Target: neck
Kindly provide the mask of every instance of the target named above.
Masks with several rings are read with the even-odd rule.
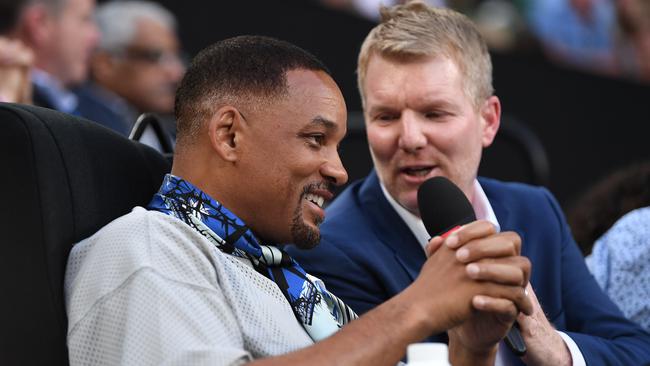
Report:
[[[217,155],[202,152],[200,148],[193,148],[189,151],[182,151],[177,153],[174,157],[174,164],[170,173],[189,182],[214,199],[218,201],[239,217],[247,224],[250,219],[249,215],[246,215],[246,210],[241,207],[244,201],[237,189],[243,184],[237,178],[236,172],[233,172],[229,163],[223,161]]]

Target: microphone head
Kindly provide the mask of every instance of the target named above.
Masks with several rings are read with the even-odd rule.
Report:
[[[457,226],[466,224],[476,220],[474,210],[464,193],[453,183],[448,179],[444,177],[434,177],[425,181],[418,189],[418,203],[420,215],[426,228],[430,236],[442,235]]]

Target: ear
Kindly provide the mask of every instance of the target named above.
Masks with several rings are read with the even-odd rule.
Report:
[[[480,113],[481,123],[483,131],[482,132],[482,144],[484,148],[491,145],[496,135],[500,125],[501,106],[498,97],[494,96],[490,96],[485,102],[481,108]]]
[[[238,110],[232,106],[225,106],[218,109],[208,123],[208,133],[212,149],[224,160],[230,162],[234,162],[238,159],[240,150],[238,145],[244,122]]]
[[[24,36],[27,42],[32,46],[40,47],[40,45],[46,44],[50,39],[52,19],[49,14],[48,10],[44,4],[37,3],[26,8],[21,16],[21,25],[19,30]]]

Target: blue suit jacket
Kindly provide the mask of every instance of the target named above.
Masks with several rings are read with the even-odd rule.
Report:
[[[597,285],[587,268],[557,202],[547,190],[516,183],[505,183],[481,178],[480,182],[491,204],[503,231],[516,231],[522,238],[522,254],[532,261],[531,283],[548,318],[557,329],[566,333],[575,341],[589,365],[644,365],[650,363],[650,336],[638,326],[627,320]],[[376,173],[372,172],[366,179],[352,184],[328,207],[325,221],[321,226],[322,241],[316,249],[303,251],[291,246],[286,249],[309,273],[321,278],[329,289],[359,313],[363,313],[380,304],[401,291],[415,279],[426,259],[423,249],[407,226],[384,197]],[[428,340],[437,341],[445,339],[443,335],[434,335]]]
[[[88,82],[74,90],[78,98],[79,103],[78,107],[79,113],[82,117],[89,119],[119,133],[127,138],[135,122],[138,114],[128,106],[127,102],[105,90],[100,86],[92,82]]]

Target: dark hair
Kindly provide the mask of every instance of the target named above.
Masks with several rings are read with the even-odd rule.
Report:
[[[180,84],[176,94],[175,111],[177,122],[177,137],[179,141],[193,138],[199,131],[202,123],[218,108],[228,103],[256,105],[271,101],[287,94],[288,90],[286,74],[290,70],[301,69],[320,71],[331,74],[324,64],[308,52],[288,42],[261,36],[240,36],[221,41],[202,50],[193,60]]]
[[[600,237],[620,218],[632,210],[643,207],[650,206],[650,161],[631,165],[616,171],[591,187],[572,207],[568,215],[568,221],[571,227],[574,238],[579,245],[584,255],[589,254],[595,241]]]
[[[16,26],[21,13],[26,4],[26,0],[0,0],[0,35],[5,35],[13,30]]]
[[[0,0],[0,35],[7,35],[12,32],[17,25],[24,9],[35,4],[41,4],[45,6],[51,14],[58,14],[67,4],[67,0]]]

